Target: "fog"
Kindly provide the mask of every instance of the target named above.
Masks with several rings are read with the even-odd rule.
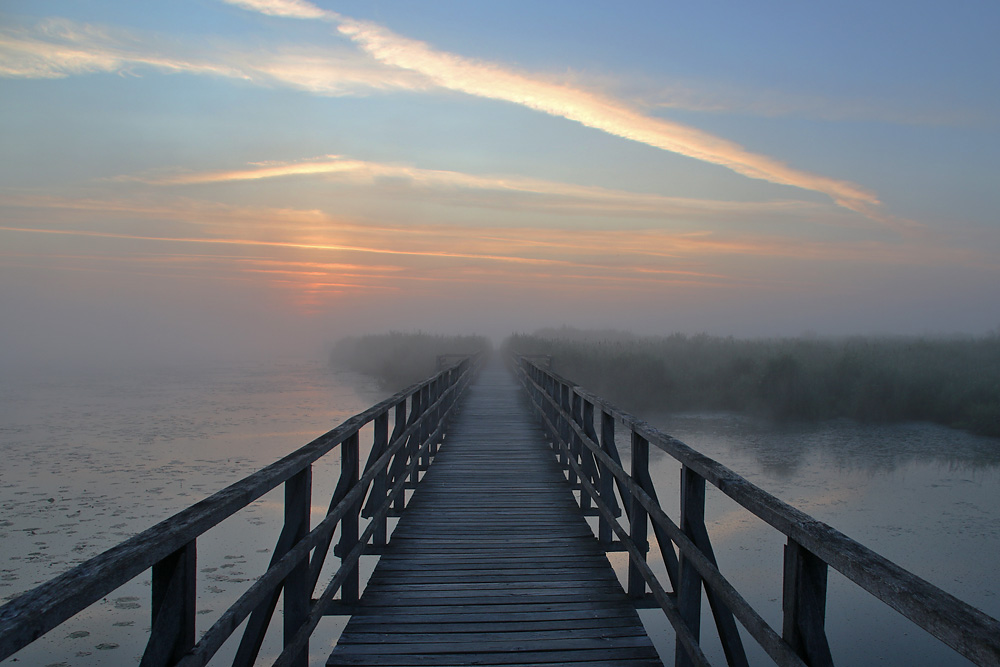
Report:
[[[827,300],[761,294],[741,301],[731,298],[693,303],[689,299],[651,298],[617,299],[584,290],[568,294],[550,291],[541,283],[538,290],[509,292],[492,286],[447,286],[437,295],[424,294],[351,298],[307,310],[264,287],[258,290],[214,285],[162,285],[141,290],[126,275],[87,286],[86,281],[39,286],[11,280],[0,286],[0,364],[6,367],[43,365],[92,366],[299,358],[324,359],[332,343],[345,336],[392,331],[419,331],[458,335],[484,335],[498,343],[511,334],[567,325],[588,329],[619,329],[650,336],[678,333],[741,337],[874,334],[983,334],[997,327],[996,308],[970,308],[959,299],[924,309],[901,298],[890,304],[864,298],[839,304]],[[995,302],[996,296],[980,294],[979,303]],[[976,302],[976,294],[962,297]]]

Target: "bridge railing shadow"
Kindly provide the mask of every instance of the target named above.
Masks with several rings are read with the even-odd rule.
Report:
[[[283,649],[274,665],[308,665],[308,639],[319,622],[336,604],[348,606],[360,598],[359,559],[364,552],[377,552],[387,539],[387,516],[404,509],[406,488],[412,488],[441,443],[449,417],[479,366],[479,356],[462,356],[431,377],[400,392],[357,415],[285,457],[0,607],[0,660],[5,659],[146,571],[151,571],[152,622],[150,636],[140,663],[144,667],[205,665],[242,625],[244,629],[233,665],[254,665],[279,600],[283,599]],[[267,570],[236,600],[200,638],[196,637],[197,540],[201,535],[281,484],[284,488],[284,522]],[[336,449],[340,450],[340,475],[325,516],[311,531],[312,465]],[[327,586],[317,593],[317,584],[332,545],[340,563]],[[366,464],[360,465],[362,428],[373,437]],[[364,531],[360,529],[362,517],[369,519]]]
[[[550,436],[554,450],[571,484],[580,489],[580,508],[598,513],[598,539],[607,551],[628,551],[627,594],[638,601],[652,598],[668,618],[676,634],[675,665],[709,665],[700,643],[702,588],[708,601],[728,665],[748,665],[737,621],[777,665],[809,665],[813,667],[833,664],[825,629],[827,575],[829,566],[979,666],[1000,664],[1000,622],[927,582],[829,526],[774,497],[726,467],[557,374],[528,357],[515,357],[514,368]],[[782,629],[772,628],[719,570],[705,521],[706,481],[787,537],[784,553],[782,593]],[[680,515],[676,522],[662,510],[649,471],[649,445],[666,452],[681,464]],[[662,556],[669,582],[661,582],[647,563],[650,527]],[[616,424],[623,424],[630,434],[631,471],[624,470],[615,437]],[[620,521],[623,507],[626,521]]]

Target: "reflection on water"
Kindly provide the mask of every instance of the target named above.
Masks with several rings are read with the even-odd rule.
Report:
[[[5,602],[287,454],[383,397],[370,380],[354,374],[332,372],[320,364],[280,364],[217,368],[195,367],[96,372],[5,373],[0,381],[0,601]],[[258,500],[199,540],[199,631],[205,630],[265,568],[281,525],[282,497],[280,488]],[[63,664],[82,665],[137,662],[149,630],[149,575],[143,575],[16,656],[22,664]],[[335,484],[340,457],[330,455],[314,467],[316,499]]]
[[[993,616],[1000,617],[1000,580],[995,576],[1000,549],[1000,441],[925,423],[871,425],[839,420],[817,424],[772,425],[762,421],[729,414],[658,415],[649,422],[732,469],[770,493],[834,527],[936,585]],[[856,665],[970,664],[840,575],[831,571],[828,610],[828,631],[837,663]],[[709,485],[707,520],[721,570],[775,628],[781,628],[781,568],[784,537]],[[651,469],[664,509],[676,518],[679,492],[679,467],[670,456],[651,450]],[[661,627],[663,622],[643,613],[661,639],[672,643],[672,635]],[[702,628],[714,627],[706,615]]]

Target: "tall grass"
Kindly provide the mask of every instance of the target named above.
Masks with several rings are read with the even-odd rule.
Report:
[[[553,370],[634,411],[727,410],[763,414],[779,420],[818,420],[844,416],[863,421],[930,421],[1000,437],[1000,335],[972,338],[879,337],[750,339],[676,334],[663,337],[642,337],[614,332],[588,333],[565,329],[513,335],[503,345],[520,353],[553,355]]]
[[[384,388],[395,391],[427,378],[435,372],[438,356],[448,354],[471,354],[492,349],[489,339],[479,336],[458,336],[434,335],[421,332],[411,333],[391,332],[386,334],[376,334],[344,338],[335,343],[330,354],[330,362],[332,366],[356,371],[375,377]]]

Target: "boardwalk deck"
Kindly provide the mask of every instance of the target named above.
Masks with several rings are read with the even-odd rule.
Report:
[[[503,367],[496,364],[482,370],[433,465],[418,486],[368,584],[327,665],[529,665],[556,664],[661,665],[655,649],[579,509],[540,428],[523,406],[524,394]]]

